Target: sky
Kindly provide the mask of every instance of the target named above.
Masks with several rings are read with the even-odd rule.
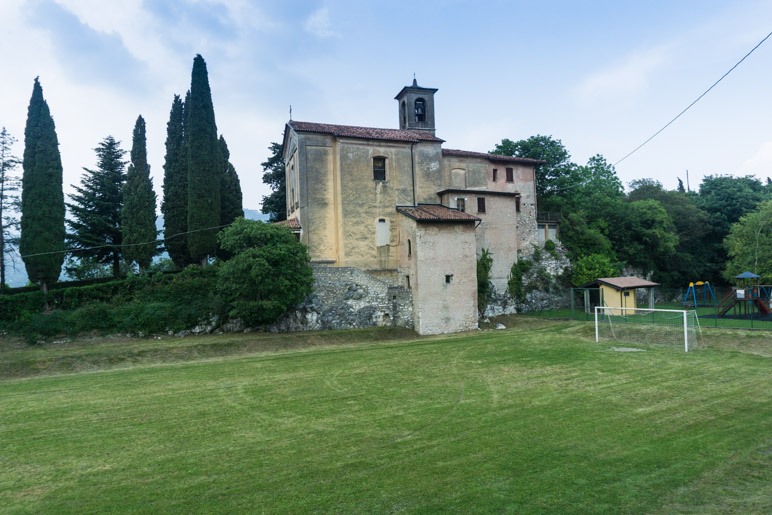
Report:
[[[676,189],[678,177],[694,191],[705,175],[753,175],[764,181],[772,175],[772,37],[686,113],[636,154],[618,162],[696,99],[772,31],[772,3],[768,0],[633,0],[629,1],[511,0],[4,0],[0,2],[2,73],[0,77],[0,122],[17,140],[13,154],[23,155],[23,131],[34,80],[38,75],[56,125],[64,169],[65,195],[80,182],[84,167],[95,168],[95,147],[110,134],[129,151],[134,123],[140,114],[147,122],[148,155],[156,193],[161,199],[166,126],[174,94],[186,95],[194,56],[201,53],[207,64],[218,130],[226,138],[242,186],[245,208],[258,209],[269,190],[262,182],[262,162],[268,158],[270,142],[279,142],[291,111],[293,120],[397,129],[398,111],[394,96],[415,77],[420,86],[438,88],[435,98],[437,136],[445,140],[444,148],[488,152],[505,137],[515,141],[539,134],[561,140],[577,164],[584,164],[592,155],[601,154],[615,166],[623,185],[642,178],[658,179],[666,189]]]

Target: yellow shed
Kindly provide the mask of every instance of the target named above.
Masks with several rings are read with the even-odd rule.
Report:
[[[653,288],[660,284],[632,276],[630,277],[600,278],[586,287],[598,287],[601,293],[602,305],[609,307],[632,308],[637,308],[636,297],[636,290],[645,288],[648,292],[648,308],[654,308],[654,299]]]

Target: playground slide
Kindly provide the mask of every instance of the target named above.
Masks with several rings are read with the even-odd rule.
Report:
[[[763,300],[759,298],[755,298],[754,303],[759,310],[759,312],[765,315],[769,315],[771,313],[769,305]]]

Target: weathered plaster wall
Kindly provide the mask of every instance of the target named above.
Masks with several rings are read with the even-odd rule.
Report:
[[[334,158],[334,141],[332,137],[323,135],[304,135],[297,139],[297,147],[296,158],[287,165],[295,165],[299,192],[297,213],[291,216],[299,218],[302,227],[301,242],[307,245],[311,260],[317,262],[338,262],[339,236],[337,229],[339,197],[337,185],[337,170]],[[290,141],[295,139],[293,134]]]
[[[341,172],[340,195],[345,201],[341,203],[341,234],[340,265],[353,266],[366,270],[373,269],[395,269],[397,265],[398,232],[396,226],[396,205],[400,203],[412,203],[412,184],[409,145],[355,140],[342,140],[339,145],[338,159]],[[386,181],[373,180],[373,157],[386,157]],[[387,234],[385,238],[377,238],[378,225]]]
[[[500,195],[486,195],[486,213],[476,212],[476,198],[473,202],[474,214],[482,220],[477,230],[477,253],[481,254],[483,249],[488,249],[493,259],[490,280],[498,291],[506,290],[511,268],[517,259],[519,247],[521,243],[518,232],[518,223],[519,213],[515,212],[514,198]]]
[[[474,224],[438,223],[415,224],[415,245],[413,251],[415,259],[415,283],[413,287],[413,308],[414,328],[421,334],[438,334],[465,331],[477,328],[476,248]]]
[[[437,191],[441,190],[443,170],[441,166],[442,160],[442,156],[440,143],[419,143],[414,145],[413,152],[413,158],[415,166],[416,196],[416,203],[438,203]]]

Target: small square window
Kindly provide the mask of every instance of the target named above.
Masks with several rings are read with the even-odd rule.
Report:
[[[465,210],[465,199],[463,198],[457,198],[456,201],[456,206],[458,210],[464,212]]]
[[[478,197],[477,200],[477,212],[480,213],[484,213],[486,212],[486,208],[485,199],[484,197]]]
[[[373,157],[373,181],[386,181],[386,157]]]
[[[514,182],[514,172],[513,168],[507,166],[506,171],[506,182]]]
[[[445,277],[445,282],[446,284],[450,284],[451,283],[453,278],[453,274],[446,274]]]

